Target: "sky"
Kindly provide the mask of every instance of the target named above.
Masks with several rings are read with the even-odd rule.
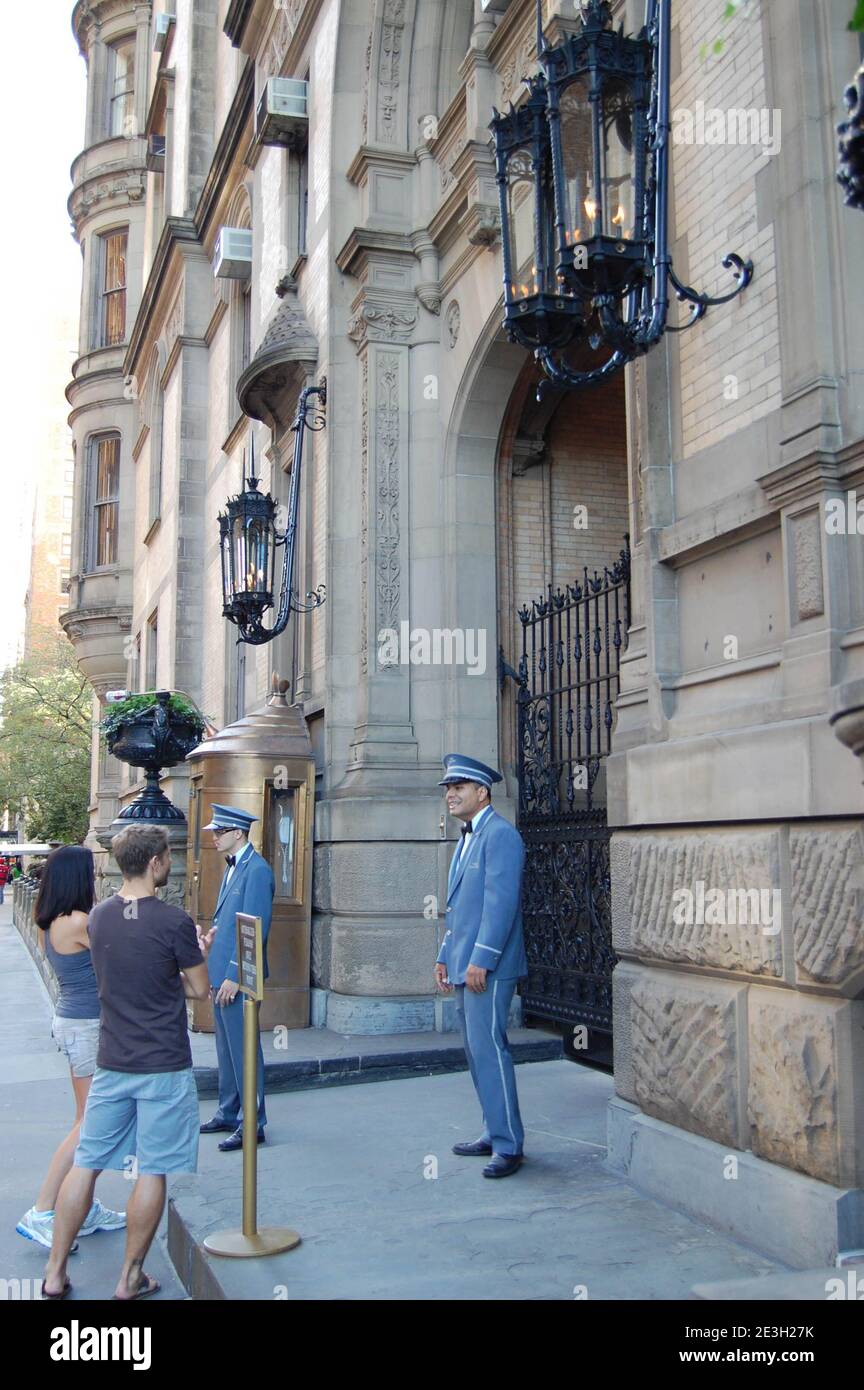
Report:
[[[0,267],[2,271],[2,316],[0,394],[6,455],[2,463],[2,504],[0,508],[0,579],[4,620],[0,627],[0,670],[15,659],[15,646],[23,630],[23,606],[28,577],[32,527],[34,463],[48,433],[51,410],[69,411],[62,392],[66,383],[57,379],[57,358],[67,361],[70,376],[76,343],[70,341],[66,355],[55,350],[79,315],[81,278],[81,253],[72,235],[66,204],[70,190],[69,169],[83,143],[87,72],[71,31],[72,0],[39,0],[36,5],[4,5],[4,41],[0,50],[0,113],[6,138],[4,152],[5,195],[0,223]],[[53,358],[54,372],[45,372]]]

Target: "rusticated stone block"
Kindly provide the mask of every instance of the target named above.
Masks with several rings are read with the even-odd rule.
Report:
[[[838,828],[826,827],[790,829],[790,856],[792,891],[792,914],[796,971],[799,980],[841,986],[864,967],[864,929],[860,912],[861,888],[864,882],[864,836],[860,826]]]
[[[727,969],[755,975],[782,976],[782,933],[780,929],[780,869],[779,832],[736,831],[732,832],[675,832],[630,836],[630,952],[654,959]],[[616,947],[624,950],[626,881],[616,892]],[[685,921],[683,889],[693,895],[693,921]],[[624,863],[624,844],[618,844],[616,866]],[[723,900],[711,900],[711,890],[719,890]]]
[[[437,925],[435,921],[417,923],[409,920],[378,922],[334,918],[331,924],[331,973],[329,987],[340,994],[385,996],[390,995],[434,995],[434,964],[437,953]]]
[[[313,914],[311,924],[311,981],[314,986],[326,989],[330,987],[331,962],[331,923],[329,914]]]
[[[612,978],[613,992],[613,1036],[615,1093],[622,1099],[635,1102],[632,1032],[632,1013],[631,992],[634,986],[644,975],[643,967],[627,961],[620,961],[614,969]]]
[[[760,1157],[837,1185],[850,1179],[841,1175],[840,1148],[841,1108],[839,1104],[838,1042],[837,1027],[848,1004],[753,988],[749,1002],[749,1060],[748,1121],[750,1129],[750,1148]],[[854,1075],[850,1065],[844,1085],[850,1088],[850,1104],[854,1093]]]
[[[631,1037],[634,1101],[649,1115],[721,1143],[743,1148],[740,1142],[739,1097],[738,1015],[746,994],[746,987],[717,979],[701,980],[665,971],[642,971],[631,987]]]
[[[329,901],[326,905],[332,912],[346,914],[356,911],[363,913],[414,915],[421,921],[430,896],[435,895],[439,883],[437,842],[406,844],[374,842],[335,843],[328,847],[329,872],[326,890],[322,889],[316,905],[324,908],[324,891],[329,892]]]
[[[632,900],[633,896],[632,875],[633,846],[637,837],[625,834],[613,833],[610,842],[611,915],[613,949],[620,955],[632,949]]]

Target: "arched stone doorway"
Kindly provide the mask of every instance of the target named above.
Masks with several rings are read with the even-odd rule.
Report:
[[[611,876],[604,762],[612,746],[620,658],[626,646],[630,612],[627,450],[623,377],[582,393],[549,393],[539,405],[536,400],[537,372],[532,362],[525,367],[513,395],[500,442],[498,464],[498,570],[499,628],[509,680],[502,682],[500,709],[502,751],[510,750],[517,789],[516,821],[527,847],[522,907],[530,974],[520,989],[526,1019],[561,1030],[570,1055],[612,1066],[612,995]]]
[[[493,572],[496,639],[505,667],[499,668],[495,703],[496,729],[485,726],[485,709],[475,703],[472,724],[484,717],[484,742],[497,751],[513,815],[529,848],[523,901],[531,974],[522,1000],[534,1022],[560,1029],[576,1055],[611,1064],[611,947],[609,841],[605,812],[605,759],[614,722],[618,659],[626,646],[629,611],[629,568],[625,585],[619,560],[628,530],[629,497],[623,375],[589,392],[548,394],[541,405],[536,402],[537,369],[528,354],[506,342],[497,330],[497,313],[480,336],[460,383],[444,478],[451,497],[454,540],[465,520],[457,501],[470,483],[485,496],[483,513],[495,523],[472,528],[470,557],[454,543],[449,570],[457,594],[463,586],[484,589]],[[582,725],[588,712],[583,692],[569,704],[568,682],[585,685],[572,659],[577,626],[582,623],[582,643],[600,641],[609,678],[590,690],[591,717],[603,740],[591,762],[588,787],[543,808],[539,837],[536,818],[526,815],[525,760],[519,756],[518,685],[501,672],[519,670],[523,625],[518,613],[546,595],[573,595],[584,584],[585,572],[603,596],[608,588],[613,602],[611,624],[598,609],[573,604],[573,628],[561,628],[563,660],[557,671],[560,687],[550,722],[557,731]],[[573,738],[566,776],[572,778],[577,738]]]

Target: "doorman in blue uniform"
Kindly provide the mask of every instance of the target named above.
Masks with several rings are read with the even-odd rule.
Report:
[[[453,1152],[460,1156],[488,1156],[491,1160],[483,1169],[484,1178],[502,1178],[516,1172],[522,1161],[524,1133],[519,1111],[514,1066],[506,1034],[508,1012],[518,979],[527,974],[521,911],[521,885],[526,848],[517,830],[491,807],[491,786],[503,780],[499,773],[475,759],[456,753],[445,756],[443,781],[449,813],[463,822],[461,840],[450,864],[445,933],[435,969],[436,982],[440,990],[455,989],[457,1010],[470,1072],[483,1112],[484,1128],[479,1140],[455,1144]]]
[[[236,916],[238,912],[262,918],[263,976],[268,977],[267,946],[275,887],[271,866],[254,850],[247,836],[256,817],[240,809],[213,803],[211,821],[203,829],[212,831],[215,847],[227,858],[213,919],[215,935],[207,961],[213,1006],[218,1068],[219,1102],[215,1117],[200,1126],[202,1134],[229,1130],[231,1135],[217,1146],[224,1152],[242,1148],[243,1122],[242,1105],[243,1083],[243,995],[239,993],[239,975],[236,954]],[[257,1074],[258,1109],[257,1120],[258,1143],[263,1143],[266,1114],[264,1096],[264,1058],[259,1035]]]

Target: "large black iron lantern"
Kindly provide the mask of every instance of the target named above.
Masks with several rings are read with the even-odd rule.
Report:
[[[308,399],[313,394],[318,394],[322,406],[326,403],[326,379],[321,384],[304,388],[294,423],[295,447],[287,512],[271,495],[259,492],[252,444],[251,469],[245,490],[228,500],[225,511],[219,514],[220,544],[223,596],[223,616],[238,627],[240,640],[251,645],[263,645],[284,631],[291,611],[309,611],[324,602],[324,585],[306,595],[309,604],[298,603],[291,586],[294,562],[304,430],[321,430],[325,422],[321,412],[307,418]],[[274,606],[276,549],[284,546],[284,554],[277,612],[273,626],[268,629],[263,626],[263,617]]]
[[[738,282],[728,295],[713,298],[683,285],[674,273],[668,251],[667,214],[668,189],[670,0],[647,0],[645,26],[635,38],[613,30],[608,0],[581,0],[581,28],[556,47],[546,46],[542,28],[542,3],[537,1],[537,49],[542,71],[526,80],[527,100],[492,120],[502,232],[505,329],[511,339],[533,350],[549,379],[538,387],[538,397],[552,382],[577,388],[599,382],[658,342],[664,331],[681,331],[667,323],[670,280],[678,299],[694,305],[687,327],[703,316],[708,306],[729,301],[750,283],[754,267],[733,252],[722,261]],[[606,352],[605,361],[590,370],[575,370],[562,355],[565,348],[581,343]]]

